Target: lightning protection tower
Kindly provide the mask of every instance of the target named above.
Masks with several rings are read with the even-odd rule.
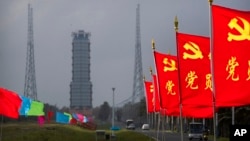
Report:
[[[142,99],[144,95],[143,82],[142,65],[141,47],[141,41],[140,24],[140,6],[138,3],[136,10],[136,35],[135,52],[135,59],[134,70],[133,87],[132,103],[134,103],[136,98],[139,97]]]
[[[36,84],[35,69],[34,52],[34,47],[33,30],[33,9],[29,3],[28,6],[28,34],[27,49],[26,64],[25,79],[24,96],[25,96],[34,100],[37,100],[37,91]]]

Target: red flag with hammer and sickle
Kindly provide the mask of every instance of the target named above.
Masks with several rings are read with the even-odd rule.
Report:
[[[178,74],[177,67],[178,69],[177,62],[177,57],[172,55],[162,53],[155,51],[153,53],[154,55],[155,65],[158,78],[158,84],[160,104],[161,108],[166,109],[166,114],[168,115],[179,116],[179,99],[178,78]]]
[[[219,107],[226,107],[246,105],[250,105],[250,53],[250,11],[244,11],[213,5],[212,8],[212,27],[213,55],[213,63],[215,91],[216,105]]]
[[[145,81],[144,79],[144,83],[145,95],[146,99],[147,113],[152,113],[154,112],[153,101],[152,102],[153,98],[153,92],[154,90],[153,85],[151,81]]]
[[[176,32],[177,47],[178,57],[179,61],[180,77],[181,101],[183,107],[187,106],[198,107],[202,106],[205,107],[212,107],[212,78],[210,68],[210,40],[208,37]]]

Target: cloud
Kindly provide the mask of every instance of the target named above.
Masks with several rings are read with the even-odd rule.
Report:
[[[69,85],[71,81],[72,59],[72,40],[71,33],[81,29],[91,33],[91,80],[93,83],[93,105],[97,106],[101,104],[105,101],[111,103],[112,93],[111,87],[116,87],[117,97],[116,101],[122,101],[132,96],[132,91],[133,81],[136,32],[136,8],[138,1],[130,0],[121,1],[107,0],[103,1],[97,0],[78,0],[70,1],[52,0],[35,1],[31,1],[33,9],[33,14],[36,72],[37,89],[38,97],[41,101],[52,104],[56,104],[60,107],[65,106],[69,106]],[[195,0],[188,1],[182,0],[169,1],[165,0],[151,1],[153,0],[142,0],[140,3],[142,61],[143,65],[143,74],[150,79],[149,67],[154,65],[151,46],[151,39],[155,38],[157,50],[176,54],[175,44],[174,17],[178,15],[180,31],[194,34],[209,35],[209,7],[207,1]],[[16,91],[22,93],[24,88],[25,69],[27,42],[27,13],[28,1],[12,0],[1,0],[0,5],[0,85]],[[216,1],[213,3],[240,9],[249,10],[250,0],[244,0],[238,1],[232,0],[225,1]]]

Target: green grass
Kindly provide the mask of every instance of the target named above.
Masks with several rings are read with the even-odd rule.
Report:
[[[219,141],[229,141],[229,138],[221,137],[220,137],[215,140]],[[213,140],[214,136],[209,136],[209,140]]]
[[[15,124],[3,124],[2,127],[2,140],[0,141],[60,141],[58,140],[67,141],[96,141],[96,132],[90,130],[84,129],[74,125],[52,124],[44,124],[41,128],[38,124],[34,123],[17,123]],[[135,132],[126,130],[121,130],[119,131],[115,131],[116,139],[118,141],[129,141],[133,140],[140,141],[151,141],[150,137],[148,137],[140,133]],[[104,141],[105,140],[105,136],[102,137],[97,139],[100,139],[100,141]],[[105,130],[107,135],[108,133],[110,136],[110,130]]]
[[[12,124],[10,125],[4,125],[2,128],[2,141],[12,141],[16,140],[21,141],[55,141],[59,140],[70,141],[82,141],[84,137],[88,140],[95,140],[95,135],[93,131],[86,130],[72,125],[49,124],[43,125],[41,128],[39,125],[35,124]]]

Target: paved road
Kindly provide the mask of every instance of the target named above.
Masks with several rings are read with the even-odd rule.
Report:
[[[181,135],[180,133],[166,132],[162,132],[160,131],[158,135],[158,141],[181,141]],[[141,132],[146,135],[152,137],[157,138],[157,133],[155,131],[151,130],[147,131],[148,130],[144,131],[142,130],[138,130],[136,131]],[[188,136],[187,132],[186,134],[185,132],[183,136],[183,141],[189,141]],[[193,139],[193,141],[199,141],[199,139]]]

